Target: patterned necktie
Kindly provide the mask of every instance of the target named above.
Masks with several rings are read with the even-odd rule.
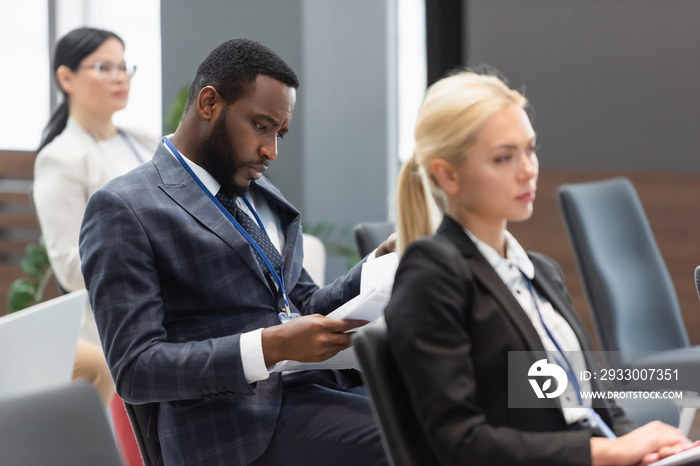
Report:
[[[241,209],[236,202],[236,197],[224,193],[220,190],[215,196],[221,203],[233,216],[255,241],[265,254],[276,271],[279,272],[284,263],[282,257],[279,252],[272,243],[268,235],[260,227],[257,222]],[[263,271],[268,272],[268,268],[259,254],[255,251],[255,256],[259,264]]]

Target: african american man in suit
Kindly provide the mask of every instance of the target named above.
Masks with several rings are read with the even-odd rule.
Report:
[[[365,322],[322,317],[359,293],[360,265],[325,288],[319,288],[303,268],[300,214],[262,174],[277,155],[277,142],[288,130],[296,102],[297,76],[277,54],[253,40],[237,39],[221,43],[200,65],[191,87],[182,120],[175,133],[161,141],[152,161],[108,184],[90,199],[81,229],[80,248],[84,275],[107,360],[121,397],[132,404],[150,404],[150,435],[160,441],[163,464],[290,465],[386,465],[379,436],[356,371],[309,371],[282,375],[270,369],[281,360],[322,361],[351,345],[347,331]],[[391,240],[378,247],[377,256],[393,248]]]

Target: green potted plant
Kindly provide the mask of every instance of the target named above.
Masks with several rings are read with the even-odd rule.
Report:
[[[164,117],[163,125],[165,133],[172,133],[176,130],[182,116],[186,102],[189,90],[188,86],[181,89],[171,104],[167,113]]]
[[[25,251],[25,255],[21,262],[21,267],[25,277],[16,279],[11,285],[8,293],[7,302],[7,307],[9,313],[23,309],[42,301],[45,288],[53,275],[50,265],[45,245],[41,237],[38,243],[32,243],[26,246]]]

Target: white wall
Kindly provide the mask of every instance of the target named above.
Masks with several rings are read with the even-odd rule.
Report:
[[[50,87],[48,81],[49,72],[48,29],[48,9],[46,0],[25,0],[21,2],[0,2],[0,85],[4,92],[0,113],[0,150],[36,150],[40,141],[41,133],[49,118]]]

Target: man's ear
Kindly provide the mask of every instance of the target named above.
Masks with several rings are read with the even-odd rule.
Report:
[[[196,101],[197,112],[203,120],[210,121],[217,117],[223,106],[221,97],[214,87],[211,86],[207,86],[199,91]]]
[[[72,93],[73,76],[73,72],[68,66],[62,65],[57,68],[56,74],[56,79],[59,86],[62,90],[68,94]]]
[[[459,181],[459,177],[457,172],[453,166],[445,160],[441,158],[437,158],[430,162],[430,171],[436,182],[445,193],[449,195],[454,195],[460,190]]]

